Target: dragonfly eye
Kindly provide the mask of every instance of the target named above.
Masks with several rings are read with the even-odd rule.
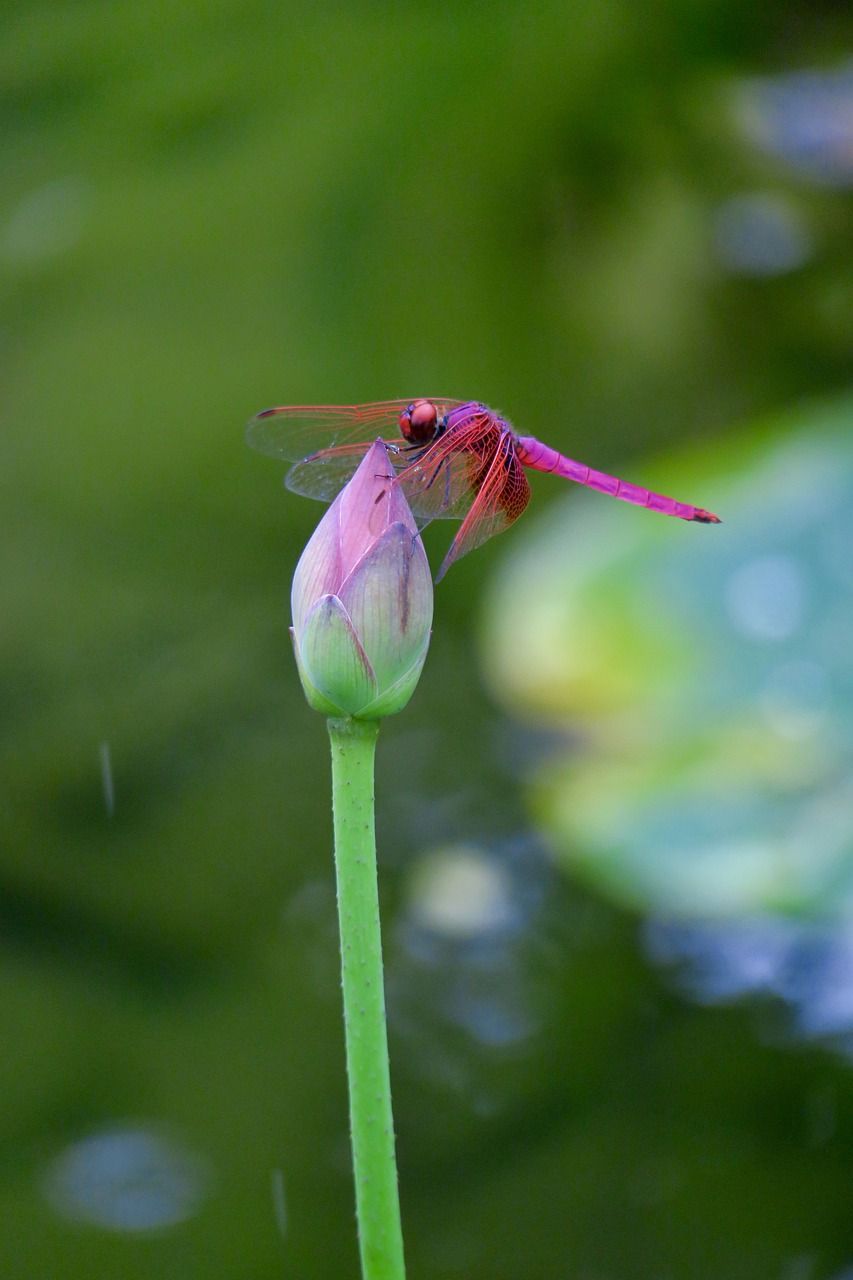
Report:
[[[421,400],[413,403],[400,415],[399,424],[401,432],[405,439],[413,443],[425,443],[431,440],[437,431],[438,415],[436,407],[431,401]]]

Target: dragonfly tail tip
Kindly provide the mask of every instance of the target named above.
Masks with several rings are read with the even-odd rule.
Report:
[[[697,509],[692,518],[694,522],[717,524],[723,523],[720,517],[709,511],[702,509]]]

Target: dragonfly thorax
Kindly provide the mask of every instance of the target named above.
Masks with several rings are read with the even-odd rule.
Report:
[[[427,444],[435,437],[439,429],[439,416],[437,408],[433,402],[424,399],[413,402],[399,416],[399,427],[402,435],[410,444]]]

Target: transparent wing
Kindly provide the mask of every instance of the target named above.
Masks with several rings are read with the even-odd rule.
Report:
[[[380,436],[400,442],[399,415],[416,397],[405,399],[382,401],[362,405],[342,406],[282,406],[264,410],[251,419],[246,428],[246,440],[251,447],[267,455],[296,462],[321,451],[344,445],[371,442]],[[457,400],[430,397],[438,408],[440,415],[466,402]]]
[[[486,411],[477,411],[446,432],[413,460],[407,460],[405,452],[395,461],[399,471],[398,481],[416,518],[423,524],[434,519],[462,519],[472,506],[495,452],[500,448],[502,432],[495,424],[493,416]]]
[[[462,519],[476,496],[472,483],[471,457],[467,454],[439,449],[434,445],[418,451],[385,439],[389,461],[412,511],[421,527],[436,518]],[[294,464],[286,474],[286,487],[299,495],[330,502],[350,479],[373,442],[366,442],[339,446],[321,451]]]
[[[303,459],[289,469],[285,480],[286,487],[297,494],[330,503],[340,490],[351,478],[376,437],[372,436],[370,442],[336,446]],[[394,451],[397,446],[386,441],[389,451],[389,459],[393,462],[397,456]]]
[[[287,407],[260,414],[249,425],[249,443],[273,456],[296,459],[285,480],[288,488],[301,495],[330,502],[356,470],[372,442],[393,426],[395,435],[385,440],[394,476],[388,483],[399,483],[420,526],[440,517],[463,521],[437,576],[439,580],[454,561],[511,525],[526,508],[531,492],[516,450],[514,437],[486,410],[478,410],[462,417],[431,444],[421,448],[407,445],[396,432],[398,416],[411,401],[392,401],[378,405],[343,407]],[[442,414],[471,402],[435,400]]]
[[[503,435],[500,447],[494,454],[478,481],[476,495],[436,576],[436,581],[440,580],[456,560],[507,528],[522,514],[530,499],[530,490],[523,468],[516,454],[512,438],[508,433]]]

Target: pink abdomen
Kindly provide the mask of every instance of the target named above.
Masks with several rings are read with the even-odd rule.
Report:
[[[557,475],[611,496],[658,512],[687,520],[708,523],[719,523],[719,518],[706,510],[629,483],[609,474],[597,471],[584,464],[571,460],[534,437],[524,436],[515,438],[519,460],[527,467]]]

